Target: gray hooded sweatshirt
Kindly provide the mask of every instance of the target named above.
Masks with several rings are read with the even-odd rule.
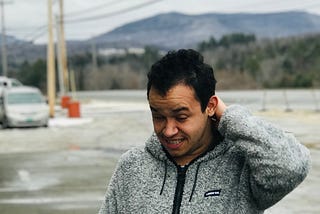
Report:
[[[291,135],[268,123],[256,117],[252,116],[246,108],[236,105],[228,107],[221,118],[218,129],[224,139],[212,149],[194,160],[186,166],[180,167],[166,153],[155,135],[148,140],[144,149],[133,149],[127,152],[121,157],[111,180],[99,213],[104,214],[129,213],[160,214],[183,214],[210,213],[227,214],[232,213],[243,214],[251,214],[262,213],[268,208],[276,203],[303,181],[307,174],[310,167],[310,155],[308,150]]]

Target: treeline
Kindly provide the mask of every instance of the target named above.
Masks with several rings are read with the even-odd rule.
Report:
[[[158,49],[151,47],[145,47],[143,54],[137,54],[126,52],[125,54],[109,56],[97,55],[97,66],[94,65],[92,57],[92,53],[89,52],[76,54],[68,57],[68,67],[70,74],[74,73],[74,77],[69,76],[69,79],[74,78],[75,80],[77,90],[95,90],[118,89],[144,89],[146,86],[146,74],[152,64],[161,57]],[[47,89],[46,83],[47,79],[47,73],[46,60],[40,59],[32,63],[26,61],[20,64],[10,64],[10,76],[19,79],[23,84],[35,86],[39,88],[46,93]],[[56,84],[57,91],[59,90],[58,77],[56,74]]]
[[[207,63],[213,66],[218,80],[218,87],[221,89],[242,89],[265,88],[276,88],[287,87],[293,88],[304,87],[320,87],[320,35],[314,35],[296,38],[289,38],[273,40],[257,40],[254,35],[234,34],[225,36],[218,40],[212,38],[199,44],[197,48],[205,57]],[[142,89],[146,87],[146,74],[153,62],[160,58],[162,54],[159,50],[153,47],[145,47],[143,54],[136,54],[128,52],[121,55],[108,56],[98,55],[96,66],[94,65],[92,55],[90,52],[69,56],[68,59],[69,69],[74,71],[77,88],[77,90],[133,89]],[[40,59],[32,63],[26,62],[16,65],[11,65],[12,69],[11,74],[27,85],[34,85],[46,92],[46,61]]]
[[[263,40],[257,41],[253,35],[234,34],[223,37],[220,41],[215,41],[213,37],[208,41],[200,44],[199,48],[206,57],[209,64],[214,65],[215,69],[229,84],[224,87],[237,88],[250,88],[254,87],[265,88],[279,88],[284,87],[288,88],[315,87],[320,87],[320,35],[314,35],[296,38],[289,38],[273,40]],[[242,84],[246,83],[248,87]]]

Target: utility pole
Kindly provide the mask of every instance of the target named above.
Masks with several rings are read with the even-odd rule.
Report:
[[[92,48],[91,46],[92,50],[92,69],[93,71],[97,71],[98,70],[97,57],[96,42],[94,38],[92,41]]]
[[[64,96],[65,94],[65,87],[63,74],[62,59],[61,54],[61,50],[60,39],[61,41],[60,27],[56,27],[57,35],[57,40],[58,40],[56,44],[57,52],[58,70],[58,74],[59,86],[60,96]],[[56,26],[59,26],[59,18],[57,15],[55,21]]]
[[[7,61],[6,41],[5,24],[4,6],[4,4],[9,3],[10,2],[5,2],[2,0],[0,1],[1,11],[1,28],[2,32],[1,43],[1,47],[2,65],[2,72],[3,76],[8,76]]]
[[[64,2],[63,0],[59,0],[60,16],[59,29],[60,27],[60,37],[59,35],[60,40],[59,44],[61,52],[61,59],[63,76],[64,84],[65,91],[68,92],[69,90],[69,78],[67,62],[67,55],[65,39],[64,28]]]
[[[47,92],[49,104],[49,113],[51,118],[55,117],[54,116],[55,94],[55,62],[54,55],[55,57],[54,50],[53,34],[52,11],[52,0],[48,0],[48,34],[47,55]]]

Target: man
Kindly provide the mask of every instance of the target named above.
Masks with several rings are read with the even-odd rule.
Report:
[[[174,213],[262,213],[268,208],[276,203],[303,181],[307,174],[310,164],[310,158],[308,150],[303,146],[291,135],[262,120],[251,115],[247,109],[241,106],[235,105],[226,106],[221,99],[215,96],[215,80],[212,68],[203,62],[203,57],[197,52],[193,50],[177,50],[169,53],[153,65],[148,75],[147,95],[151,111],[155,133],[147,142],[144,149],[133,149],[127,152],[121,157],[110,183],[106,195],[99,213]]]

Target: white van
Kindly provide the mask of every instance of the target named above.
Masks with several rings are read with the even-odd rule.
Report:
[[[0,121],[2,124],[2,128],[13,127],[28,127],[47,126],[49,118],[49,107],[44,97],[38,88],[25,86],[21,86],[19,87],[14,87],[2,89],[2,97],[0,102],[2,106],[2,118],[0,112]]]
[[[23,86],[23,84],[19,81],[17,79],[5,77],[6,76],[0,76],[0,88],[3,87],[1,88],[6,87],[14,87]]]

